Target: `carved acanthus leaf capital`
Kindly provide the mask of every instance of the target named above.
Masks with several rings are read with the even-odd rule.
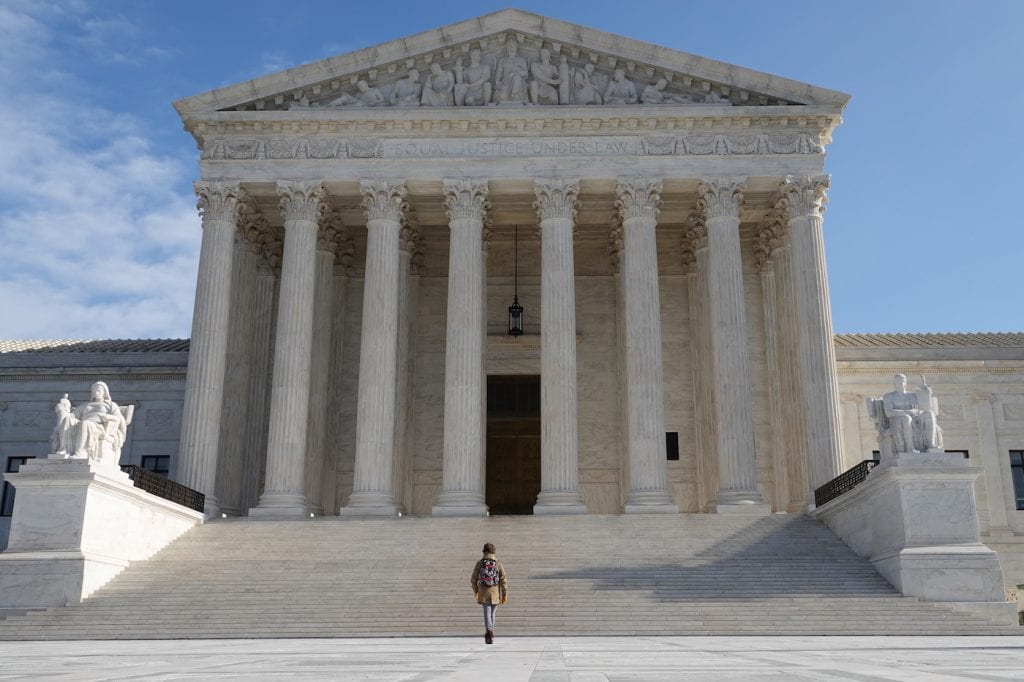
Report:
[[[575,222],[578,206],[579,185],[577,180],[555,179],[535,179],[535,192],[536,200],[533,205],[537,212],[539,222],[554,219],[567,219]]]
[[[771,269],[774,252],[785,244],[786,231],[787,227],[785,219],[781,211],[772,208],[767,214],[761,229],[757,233],[754,243],[755,267],[760,271],[766,271]]]
[[[228,222],[237,225],[238,217],[242,202],[246,200],[246,194],[238,182],[198,181],[194,183],[194,189],[198,197],[197,206],[204,224],[215,221],[222,222]]]
[[[336,254],[338,242],[345,230],[340,213],[337,209],[328,203],[320,216],[318,233],[317,234],[317,249],[323,251],[328,251]]]
[[[300,181],[277,181],[277,192],[280,197],[280,206],[286,223],[295,221],[312,222],[318,223],[321,213],[326,209],[326,190],[322,183],[312,183]]]
[[[707,220],[718,218],[727,217],[739,219],[744,197],[745,185],[745,178],[714,178],[712,179],[704,179],[698,183],[697,194],[698,194],[697,207],[698,211],[702,212]]]
[[[489,219],[488,213],[490,206],[488,199],[489,187],[487,180],[463,179],[445,179],[443,183],[444,203],[449,221],[462,220],[477,220],[487,223]]]
[[[401,222],[401,226],[399,236],[399,246],[400,250],[411,254],[420,238],[420,232],[418,219],[413,213],[405,213]]]
[[[697,251],[707,247],[707,228],[703,213],[693,213],[688,217],[681,244],[681,260],[684,271],[688,274],[697,274]]]
[[[621,253],[624,247],[622,226],[620,222],[614,226],[609,235],[607,251],[610,261],[610,268],[611,274],[616,274],[620,272],[621,264]]]
[[[616,187],[616,200],[614,205],[620,217],[623,222],[632,218],[645,218],[653,220],[657,220],[662,203],[661,196],[663,185],[661,180],[639,177],[618,180]]]
[[[237,249],[257,254],[261,253],[269,226],[265,216],[258,210],[253,202],[248,201],[240,202],[238,224],[238,228],[235,234],[235,243]]]
[[[823,214],[827,200],[827,192],[830,186],[830,179],[827,174],[817,176],[787,176],[779,185],[779,196],[776,202],[776,207],[784,212],[786,218],[791,219],[803,216],[810,216],[819,217]]]
[[[406,184],[402,180],[378,179],[361,181],[360,187],[362,198],[362,204],[368,221],[377,220],[387,220],[397,222],[401,222],[402,217],[408,209]]]

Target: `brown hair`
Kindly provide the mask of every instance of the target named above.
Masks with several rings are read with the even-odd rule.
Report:
[[[491,543],[486,543],[483,547],[483,553],[488,554],[492,554],[496,553],[495,546]]]

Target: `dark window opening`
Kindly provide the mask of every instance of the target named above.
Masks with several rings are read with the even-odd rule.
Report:
[[[678,432],[666,432],[666,445],[667,461],[677,461],[680,459],[679,450],[679,443]]]
[[[159,475],[168,476],[169,472],[170,455],[150,455],[148,456],[143,456],[141,460],[141,467]]]
[[[2,497],[0,497],[0,516],[5,517],[9,517],[13,515],[15,496],[15,488],[11,483],[5,480],[3,484]],[[22,456],[18,457],[8,457],[6,466],[5,473],[17,473],[21,465],[34,458],[30,456]]]
[[[1011,474],[1016,501],[1016,510],[1024,510],[1024,450],[1012,450],[1009,452],[1011,463]]]

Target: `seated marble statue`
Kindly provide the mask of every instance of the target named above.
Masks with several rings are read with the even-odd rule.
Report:
[[[435,62],[431,64],[431,73],[428,77],[422,89],[422,104],[426,106],[454,106],[454,101],[453,93],[456,81],[452,72],[442,69],[441,65]]]
[[[527,80],[529,73],[528,63],[526,59],[518,55],[518,45],[513,39],[507,42],[507,55],[499,61],[496,72],[495,81],[494,101],[498,104],[528,104],[528,95]]]
[[[884,457],[899,453],[941,452],[943,444],[942,433],[936,422],[937,402],[923,376],[917,390],[911,393],[906,390],[907,378],[897,373],[894,377],[894,390],[886,394],[880,399],[868,398],[868,412],[875,423],[879,438],[880,451]]]
[[[419,74],[418,70],[413,68],[408,71],[407,78],[397,81],[390,95],[389,100],[391,105],[399,107],[416,107],[420,105],[421,91],[422,87],[419,81]]]
[[[55,454],[66,458],[87,459],[91,462],[117,467],[129,424],[133,418],[134,406],[121,407],[112,401],[107,383],[97,382],[91,386],[91,401],[73,409],[66,393],[55,407],[57,422],[51,441]]]
[[[533,78],[530,82],[530,99],[533,104],[559,104],[559,92],[558,87],[560,83],[559,74],[559,68],[550,62],[550,51],[546,49],[540,49],[540,60],[534,63],[530,68],[530,72]]]
[[[598,104],[602,104],[602,97],[594,83],[593,79],[595,68],[592,63],[587,63],[583,69],[576,70],[574,77],[574,88],[575,104],[583,105]]]
[[[472,49],[470,53],[470,66],[464,69],[461,58],[456,65],[456,84],[454,90],[454,96],[455,104],[459,106],[477,106],[489,104],[492,96],[491,69],[489,65],[481,61],[481,53],[479,49]]]
[[[376,107],[383,106],[385,102],[384,96],[378,88],[372,87],[364,80],[357,81],[357,93],[353,95],[346,93],[328,103],[327,106],[332,107]]]
[[[626,78],[624,69],[615,69],[613,80],[608,85],[604,94],[604,100],[605,104],[633,104],[637,103],[638,99],[634,83]]]

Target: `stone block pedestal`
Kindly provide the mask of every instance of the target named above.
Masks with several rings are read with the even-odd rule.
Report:
[[[858,554],[869,559],[878,571],[903,594],[937,602],[956,602],[967,608],[972,603],[988,614],[1016,624],[1016,605],[1006,602],[1002,574],[997,554],[981,542],[973,485],[981,471],[959,455],[941,453],[897,454],[873,469],[865,481],[852,490],[814,510],[812,515],[826,524]]]
[[[91,463],[84,459],[36,459],[23,464],[19,473],[7,475],[17,492],[8,548],[0,556],[0,609],[28,609],[67,605],[82,601],[134,561],[147,559],[189,529],[203,522],[203,514],[155,496],[135,487],[127,475],[116,468]]]

